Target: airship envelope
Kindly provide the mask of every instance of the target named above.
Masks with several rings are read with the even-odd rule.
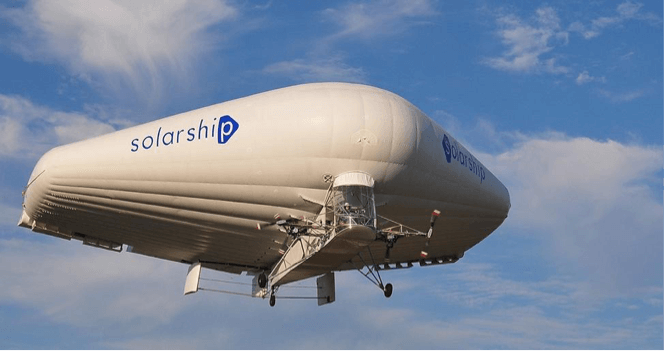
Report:
[[[110,250],[131,252],[192,265],[195,284],[201,267],[233,273],[246,272],[254,276],[254,296],[271,297],[272,305],[278,287],[298,280],[353,269],[377,271],[456,262],[463,254],[494,231],[506,218],[511,205],[507,189],[485,165],[446,131],[409,102],[391,92],[364,85],[339,83],[316,83],[283,88],[198,109],[50,150],[40,159],[28,181],[19,225],[42,233]],[[376,283],[388,295],[386,286],[380,279]],[[318,280],[334,283],[333,277]],[[328,294],[324,302],[333,301]]]

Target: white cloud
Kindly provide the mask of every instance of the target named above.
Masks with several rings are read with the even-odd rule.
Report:
[[[622,92],[618,93],[609,91],[601,88],[598,92],[602,96],[608,99],[614,103],[622,103],[629,102],[641,97],[645,94],[645,90],[638,90]]]
[[[452,303],[464,305],[471,308],[477,309],[499,305],[505,306],[505,301],[510,300],[513,305],[526,304],[533,304],[540,307],[557,306],[561,308],[572,310],[577,309],[584,303],[594,303],[585,299],[583,291],[585,283],[581,283],[565,280],[563,276],[548,277],[544,280],[538,281],[521,281],[506,278],[493,266],[489,264],[473,263],[467,263],[453,267],[447,277],[456,283],[438,291],[439,295]]]
[[[461,136],[462,124],[458,117],[444,110],[438,110],[433,113],[434,119],[447,131],[453,135]]]
[[[496,19],[499,27],[497,34],[507,49],[501,56],[486,59],[484,63],[496,69],[508,71],[529,73],[544,72],[555,74],[563,74],[568,72],[569,68],[556,64],[556,58],[542,59],[544,55],[550,52],[558,45],[565,45],[568,40],[568,33],[560,28],[560,20],[555,10],[549,7],[543,7],[536,10],[536,17],[529,23],[512,14],[503,14]]]
[[[521,239],[538,240],[543,246],[538,254],[558,268],[560,273],[571,276],[576,281],[586,282],[586,294],[594,294],[598,299],[619,296],[638,296],[653,289],[662,289],[662,229],[664,213],[660,197],[661,167],[664,157],[661,146],[623,143],[610,140],[604,141],[581,137],[571,137],[559,132],[528,134],[516,131],[499,131],[489,122],[480,119],[475,126],[464,125],[458,118],[439,112],[439,116],[457,131],[456,135],[509,189],[512,205],[509,216],[500,231]],[[489,153],[476,151],[473,144],[500,151]]]
[[[523,348],[528,349],[624,347],[631,348],[647,347],[650,341],[661,337],[661,294],[661,289],[652,293],[656,307],[648,308],[642,300],[635,302],[636,310],[647,309],[646,313],[625,323],[624,319],[604,316],[603,310],[615,306],[585,293],[585,282],[578,282],[559,275],[548,277],[542,276],[542,280],[532,281],[518,277],[511,280],[505,277],[511,263],[502,263],[497,266],[480,263],[471,263],[466,258],[453,265],[434,268],[386,273],[398,289],[399,296],[406,296],[398,303],[367,303],[367,293],[358,293],[361,297],[355,306],[350,307],[356,312],[345,321],[350,327],[361,326],[364,340],[357,345],[347,338],[345,342],[333,341],[325,345],[340,348],[430,348],[435,345],[453,349],[480,349]],[[403,291],[404,281],[400,279],[394,280],[396,275],[415,282],[414,288]],[[398,334],[392,330],[396,325],[399,329]],[[434,274],[436,279],[426,279]]]
[[[184,337],[181,335],[161,335],[153,337],[147,337],[143,335],[129,339],[105,340],[100,343],[99,347],[113,349],[146,350],[184,350],[207,349],[221,349],[224,345],[228,345],[232,339],[232,334],[224,330],[216,330],[212,332],[207,330],[199,330],[190,332],[189,337]]]
[[[591,20],[589,26],[587,26],[578,21],[573,23],[569,27],[569,31],[579,33],[586,39],[591,39],[601,35],[603,31],[609,28],[617,26],[629,20],[639,20],[651,23],[660,23],[661,19],[656,15],[652,13],[643,13],[640,11],[644,4],[627,1],[618,5],[616,9],[616,14],[612,16],[603,16]]]
[[[173,316],[186,306],[186,301],[169,301],[181,294],[180,282],[173,282],[173,276],[184,276],[187,267],[158,261],[143,256],[122,254],[82,246],[79,242],[43,237],[43,242],[33,239],[28,241],[15,239],[0,241],[0,276],[9,283],[0,293],[0,302],[5,303],[13,302],[39,310],[50,320],[79,327],[98,325],[113,326],[122,330],[146,331],[171,320]],[[25,231],[26,235],[40,235]],[[38,260],[39,264],[27,264]]]
[[[112,132],[119,126],[126,126],[126,123],[114,124],[100,121],[81,113],[57,111],[41,106],[36,105],[24,98],[16,96],[9,96],[0,94],[0,158],[14,158],[31,159],[39,156],[47,150],[60,144],[64,144]]]
[[[483,63],[495,69],[512,72],[561,74],[569,75],[573,72],[571,66],[562,64],[558,61],[563,57],[558,51],[569,43],[569,32],[579,32],[587,39],[597,37],[606,29],[618,26],[629,20],[638,20],[653,24],[661,24],[661,18],[653,13],[642,13],[642,4],[628,1],[619,5],[614,16],[599,17],[591,20],[589,27],[578,21],[574,22],[564,28],[555,9],[551,7],[541,7],[537,9],[534,16],[530,20],[525,20],[512,13],[503,13],[497,16],[496,23],[498,28],[496,34],[506,49],[501,55],[484,59]],[[578,74],[575,80],[579,86],[592,81],[599,82],[606,82],[606,77],[593,77],[585,70]]]
[[[632,51],[629,52],[625,54],[620,56],[619,59],[622,60],[630,60],[634,56],[634,52]]]
[[[530,137],[518,143],[511,149],[498,155],[485,155],[480,157],[497,176],[504,181],[511,194],[512,206],[506,225],[530,236],[536,235],[547,244],[548,249],[544,254],[563,271],[589,283],[590,289],[599,296],[618,296],[642,293],[662,285],[662,204],[656,198],[654,189],[662,163],[662,148],[623,144],[613,141],[599,141],[586,138],[571,138],[559,135],[547,137]]]
[[[130,90],[132,94],[138,94],[153,102],[160,98],[160,90],[166,81],[176,80],[181,84],[191,78],[192,66],[200,55],[216,44],[217,39],[209,32],[209,28],[237,16],[237,9],[221,1],[145,1],[103,0],[94,2],[73,0],[55,2],[36,0],[28,3],[23,9],[5,9],[0,15],[20,28],[23,33],[12,40],[12,48],[29,60],[55,62],[64,65],[74,74],[104,89],[112,88],[118,91]]]
[[[413,1],[403,0],[381,0],[362,3],[351,3],[339,8],[328,8],[322,13],[330,22],[340,25],[340,30],[331,37],[337,39],[343,37],[358,37],[364,39],[370,39],[379,36],[391,35],[405,31],[409,27],[415,24],[414,20],[438,14],[429,0],[417,0]]]
[[[592,76],[587,72],[589,71],[583,71],[577,76],[576,81],[575,79],[577,85],[581,85],[592,82],[602,82],[602,83],[606,82],[606,78],[604,76],[600,77],[596,77]]]
[[[263,70],[264,73],[281,75],[286,76],[296,81],[308,82],[317,81],[365,82],[366,74],[362,68],[352,67],[345,63],[341,56],[337,56],[332,58],[320,59],[312,59],[308,60],[300,59],[279,62],[268,65]]]
[[[0,203],[0,226],[6,225],[8,226],[12,225],[16,225],[20,217],[21,213],[20,205],[14,206],[8,205],[4,203]]]
[[[647,347],[643,341],[658,337],[657,325],[624,326],[603,324],[598,321],[581,321],[549,316],[543,309],[529,306],[496,309],[482,316],[467,316],[455,321],[433,321],[428,323],[420,321],[413,321],[409,328],[411,333],[422,337],[430,337],[432,342],[459,349],[466,348],[468,344],[473,344],[472,348],[481,349],[511,348],[516,349],[545,349],[568,348],[586,349],[595,348],[608,348],[620,345],[625,348],[640,347]]]
[[[255,348],[296,348],[319,349],[395,348],[428,349],[445,345],[450,348],[567,348],[646,347],[661,334],[661,295],[653,294],[653,307],[643,316],[626,323],[620,318],[605,318],[601,312],[581,305],[575,294],[580,290],[579,284],[556,277],[529,282],[505,278],[505,267],[462,261],[453,265],[385,272],[382,276],[395,284],[395,295],[388,299],[356,272],[337,274],[337,302],[319,308],[311,301],[278,300],[276,308],[269,307],[266,301],[206,292],[182,297],[182,286],[187,266],[137,255],[113,253],[39,235],[26,240],[0,240],[0,274],[7,287],[0,291],[0,304],[26,307],[20,320],[40,318],[40,324],[60,330],[73,330],[77,345],[118,348]],[[78,338],[101,329],[106,332],[91,340]],[[645,305],[637,301],[625,301],[630,304],[642,309]],[[255,338],[256,330],[261,330],[261,338]],[[215,272],[203,271],[204,278]],[[600,303],[593,308],[608,306]],[[45,343],[53,336],[46,335]]]
[[[495,349],[502,348],[550,349],[561,348],[600,348],[608,346],[634,348],[646,347],[648,343],[642,341],[661,337],[661,322],[652,321],[662,316],[658,308],[650,308],[649,312],[627,324],[622,320],[606,320],[602,313],[604,308],[613,308],[613,304],[583,293],[585,282],[577,282],[564,276],[555,275],[532,282],[518,274],[518,278],[509,279],[505,277],[508,270],[505,264],[496,265],[480,263],[461,262],[441,268],[440,282],[427,284],[445,306],[439,307],[444,313],[423,316],[412,312],[399,319],[389,317],[389,313],[383,312],[386,317],[385,324],[389,325],[397,322],[404,327],[398,337],[407,340],[404,346],[413,348],[426,347],[424,343],[418,344],[416,340],[424,340],[451,348]],[[646,302],[638,300],[636,309],[644,308]],[[458,316],[453,310],[461,307],[462,311]],[[660,296],[661,292],[653,292],[652,296]],[[385,340],[386,346],[393,340]],[[662,298],[655,298],[660,304]],[[633,343],[639,339],[639,346]]]

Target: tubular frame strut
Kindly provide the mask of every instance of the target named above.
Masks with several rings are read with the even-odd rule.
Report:
[[[365,266],[358,269],[357,265],[351,260],[351,262],[360,273],[371,282],[382,290],[386,289],[385,288],[382,279],[380,275],[378,267],[371,252],[370,246],[367,249],[371,258],[372,265],[369,265],[362,256],[362,253],[359,251],[357,255]],[[363,272],[364,267],[367,268],[367,273]]]

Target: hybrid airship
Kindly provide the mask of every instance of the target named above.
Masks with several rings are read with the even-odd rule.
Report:
[[[507,188],[474,156],[450,134],[406,100],[390,92],[365,85],[341,83],[318,83],[287,87],[198,109],[50,150],[36,164],[23,195],[23,212],[18,224],[37,232],[113,251],[127,251],[190,265],[185,281],[185,295],[199,290],[201,268],[253,276],[250,296],[265,298],[274,306],[281,286],[317,276],[318,305],[335,301],[334,271],[358,270],[389,297],[394,287],[383,282],[380,271],[452,263],[491,233],[506,219],[511,204]]]

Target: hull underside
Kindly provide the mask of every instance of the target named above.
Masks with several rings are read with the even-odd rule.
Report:
[[[30,186],[29,191],[43,195],[28,207],[33,211],[25,217],[23,225],[64,238],[99,240],[130,246],[132,252],[178,262],[190,263],[199,260],[205,267],[231,272],[268,270],[288,247],[292,240],[275,226],[257,229],[257,225],[272,222],[276,214],[286,217],[311,217],[319,213],[326,194],[326,184],[319,179],[321,186],[317,189],[272,185],[222,184],[170,177],[162,180],[133,179],[126,176],[127,170],[83,167],[82,168],[48,169]],[[443,210],[428,248],[431,258],[458,257],[482,240],[498,227],[504,219],[499,213],[486,209],[467,206],[460,208],[457,204],[398,195],[382,194],[378,188],[376,194],[378,214],[418,230],[426,231],[431,210],[435,208]],[[419,262],[425,239],[420,237],[402,238],[391,252],[391,264]],[[364,250],[364,257],[373,256],[377,262],[384,262],[385,243],[377,241]],[[335,270],[353,269],[364,265],[356,256],[354,264],[342,263]],[[378,220],[379,227],[393,225]]]

